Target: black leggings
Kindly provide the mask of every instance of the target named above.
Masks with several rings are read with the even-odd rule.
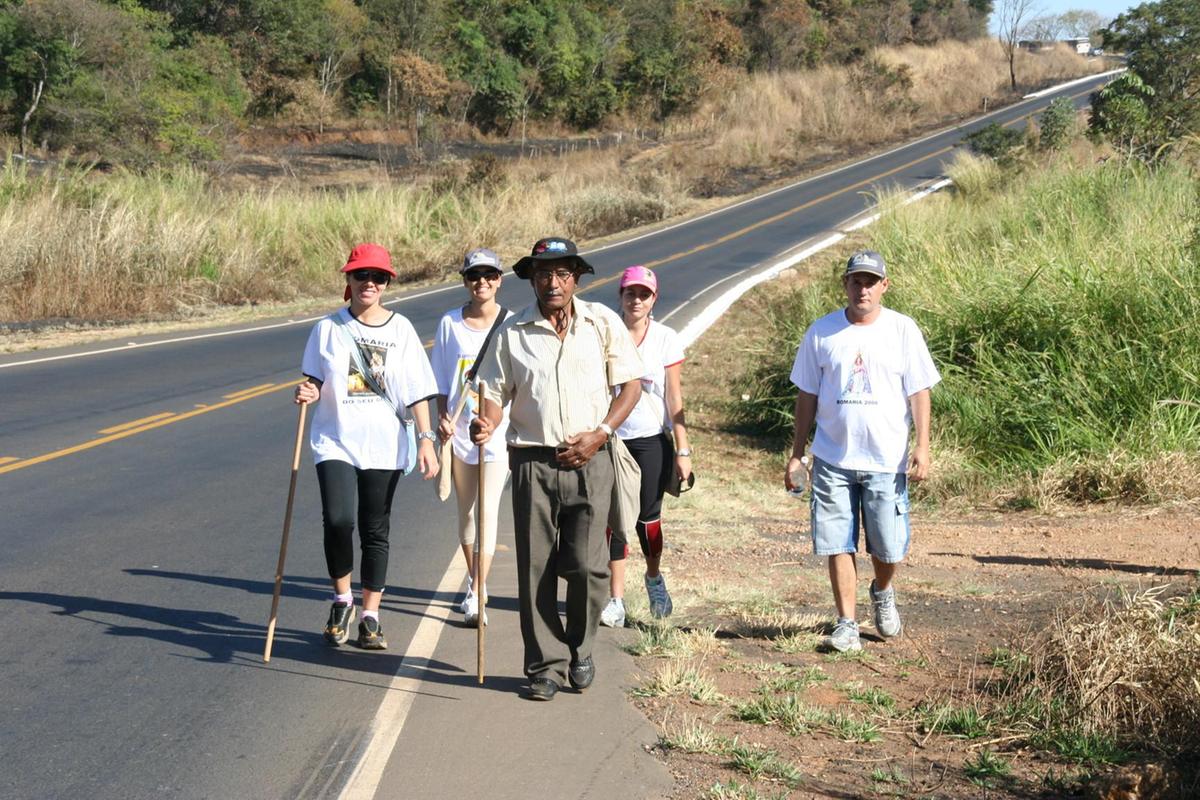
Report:
[[[353,572],[353,533],[357,516],[361,545],[361,584],[366,589],[381,591],[385,588],[389,550],[390,513],[393,496],[402,470],[359,469],[343,461],[325,460],[316,465],[323,511],[325,556],[330,577],[336,580]]]
[[[668,483],[674,474],[673,446],[668,434],[662,433],[654,436],[622,440],[641,469],[641,482],[638,521],[636,528],[643,556],[660,555],[662,544],[659,522],[663,498]],[[610,560],[620,560],[626,557],[627,545],[623,532],[613,531],[610,542]]]

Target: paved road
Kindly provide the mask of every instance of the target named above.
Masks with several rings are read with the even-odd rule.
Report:
[[[319,645],[327,599],[315,476],[306,459],[301,473],[281,618],[272,664],[260,662],[295,422],[288,395],[310,323],[277,322],[261,330],[198,338],[164,336],[0,358],[0,764],[0,798],[337,797],[364,759],[375,759],[383,797],[424,796],[438,776],[470,777],[458,748],[471,729],[469,633],[442,624],[458,587],[451,566],[456,546],[448,518],[427,484],[406,479],[397,495],[390,580],[383,616],[393,649],[381,656]],[[861,214],[878,185],[914,186],[938,179],[962,134],[985,123],[977,121],[697,219],[591,253],[598,272],[586,297],[613,300],[615,275],[629,263],[647,263],[660,275],[659,316],[679,328],[741,275]],[[494,659],[479,746],[496,768],[483,792],[494,800],[524,796],[539,757],[578,779],[576,796],[654,794],[662,772],[635,744],[648,733],[618,698],[626,666],[607,633],[604,646],[611,681],[586,695],[559,698],[541,718],[512,698],[519,681],[513,589],[499,577],[492,632]],[[442,310],[459,301],[460,288],[415,292],[394,304],[428,337]],[[379,715],[405,693],[409,717],[389,760]],[[401,657],[423,633],[448,631],[427,660],[402,666]],[[1015,122],[1048,104],[1052,94],[991,115],[986,121]],[[501,294],[510,305],[525,304],[530,290],[510,276]],[[564,746],[563,735],[586,712],[590,739]],[[1083,105],[1093,84],[1063,90]],[[502,549],[497,576],[507,567]]]

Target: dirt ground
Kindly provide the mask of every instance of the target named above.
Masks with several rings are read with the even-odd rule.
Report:
[[[752,302],[741,302],[691,349],[683,378],[698,477],[696,490],[668,503],[664,513],[664,567],[677,608],[667,627],[651,625],[646,614],[639,553],[632,553],[628,580],[632,627],[623,633],[641,671],[633,700],[661,730],[656,752],[677,779],[673,798],[810,798],[905,797],[937,798],[1190,796],[1191,789],[1155,795],[1144,772],[1157,767],[1089,765],[1031,749],[1004,731],[969,739],[929,732],[931,706],[974,703],[965,688],[988,669],[994,648],[1018,646],[1060,608],[1074,609],[1085,595],[1171,583],[1180,591],[1195,584],[1200,567],[1200,508],[1065,508],[1053,514],[937,510],[917,505],[913,518],[913,545],[896,583],[905,634],[888,642],[876,637],[866,594],[869,575],[860,573],[858,614],[864,638],[864,654],[856,658],[819,652],[820,631],[833,621],[833,608],[824,561],[811,556],[806,502],[796,502],[782,488],[783,453],[771,454],[723,429],[722,406],[735,398],[735,364],[757,321]],[[1139,793],[1102,788],[1115,772],[1143,785]],[[794,713],[751,722],[768,701]],[[869,574],[869,562],[860,557],[859,568]]]

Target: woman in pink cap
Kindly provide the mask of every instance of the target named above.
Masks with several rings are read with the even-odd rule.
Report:
[[[659,568],[663,543],[660,515],[664,493],[673,480],[686,485],[691,476],[691,455],[684,418],[680,374],[685,355],[676,331],[650,318],[658,290],[656,275],[644,266],[631,266],[622,273],[619,290],[623,319],[649,372],[641,380],[642,392],[637,405],[615,433],[622,439],[641,468],[642,480],[639,511],[636,531],[646,562],[645,582],[652,617],[661,618],[671,615],[672,601]],[[626,532],[613,529],[610,542],[611,598],[601,615],[601,624],[621,628],[625,623],[624,593],[625,561],[628,550]]]
[[[379,622],[379,608],[386,581],[391,505],[399,476],[418,468],[426,480],[436,476],[438,466],[428,400],[437,395],[437,385],[423,346],[409,320],[381,305],[382,292],[396,275],[387,250],[375,244],[356,245],[343,269],[347,283],[344,297],[350,304],[316,323],[309,337],[301,366],[306,379],[295,389],[296,404],[316,403],[309,433],[322,499],[325,556],[333,588],[333,602],[323,635],[332,646],[346,643],[356,614],[351,587],[354,551],[353,531],[357,520],[361,545],[362,618],[358,627],[358,645],[365,649],[382,650],[388,647]]]

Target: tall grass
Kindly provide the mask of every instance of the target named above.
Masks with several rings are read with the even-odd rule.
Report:
[[[534,240],[552,231],[583,239],[686,211],[688,200],[671,181],[648,169],[634,176],[620,171],[617,153],[518,165],[486,185],[456,180],[405,184],[386,181],[329,192],[286,183],[264,190],[232,191],[192,168],[146,175],[124,173],[98,177],[79,170],[34,175],[9,161],[0,178],[0,321],[58,318],[125,318],[188,312],[205,306],[338,296],[338,269],[355,242],[372,241],[388,246],[402,281],[445,275],[470,245],[488,245],[513,261]]]
[[[1077,166],[1064,159],[1046,170],[998,175],[968,159],[952,171],[970,188],[990,185],[997,191],[944,194],[922,204],[891,207],[871,232],[870,245],[886,256],[895,281],[884,303],[917,319],[944,380],[933,392],[936,471],[930,489],[944,496],[989,494],[1020,504],[1044,505],[1057,499],[1153,501],[1200,496],[1200,210],[1194,178],[1179,164],[1152,171],[1115,161]],[[754,357],[766,360],[746,379],[753,400],[742,407],[743,421],[788,436],[793,392],[786,379],[798,341],[810,320],[845,303],[834,263],[827,278],[778,301],[769,316],[781,335]]]

